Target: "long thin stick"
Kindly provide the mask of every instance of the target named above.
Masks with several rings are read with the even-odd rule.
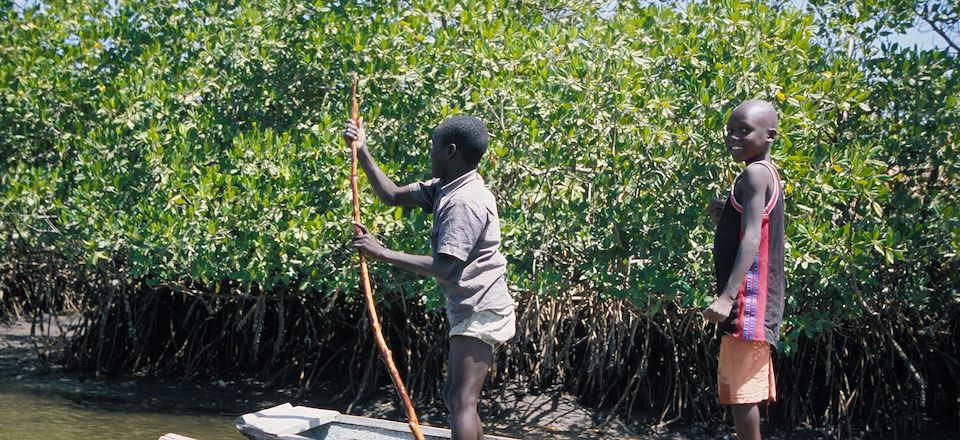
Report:
[[[359,258],[362,282],[365,295],[367,308],[377,345],[380,351],[381,356],[387,367],[395,387],[403,402],[407,415],[410,428],[416,440],[424,440],[415,410],[393,360],[392,353],[384,339],[375,305],[365,257],[363,253],[359,251]],[[353,204],[353,218],[356,223],[361,223],[359,206],[357,162],[358,158],[358,144],[355,138],[350,144],[352,154],[351,171],[351,181]],[[353,73],[351,117],[356,125],[360,125],[357,95],[358,76]],[[362,235],[363,231],[355,225],[355,235]]]

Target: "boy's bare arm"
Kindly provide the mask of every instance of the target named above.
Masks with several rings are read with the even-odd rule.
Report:
[[[388,262],[393,265],[422,275],[445,280],[452,272],[458,261],[455,257],[440,253],[435,256],[416,255],[390,250],[381,244],[361,224],[356,223],[363,231],[362,235],[354,237],[353,247],[371,258]]]
[[[343,136],[348,143],[355,139],[359,142],[358,157],[359,163],[378,198],[385,203],[392,206],[398,206],[413,207],[418,205],[407,187],[396,185],[380,168],[370,153],[367,147],[365,133],[362,122],[359,127],[349,120]]]
[[[712,322],[719,323],[727,318],[737,297],[740,286],[748,271],[754,262],[759,246],[765,201],[766,191],[772,180],[768,172],[761,166],[752,167],[748,166],[739,182],[744,200],[741,222],[743,233],[731,273],[723,289],[705,313],[706,318]]]
[[[438,279],[447,279],[452,272],[455,265],[459,260],[454,257],[442,253],[434,256],[408,254],[384,248],[384,253],[378,258],[400,268],[426,276],[432,277]]]

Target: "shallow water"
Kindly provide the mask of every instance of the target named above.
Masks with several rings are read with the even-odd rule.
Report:
[[[171,432],[199,439],[244,439],[233,426],[235,415],[201,414],[191,414],[163,409],[92,401],[81,401],[55,394],[48,396],[29,390],[22,390],[8,383],[0,384],[0,440],[36,439],[64,440],[85,439],[147,439],[156,440],[159,436]]]

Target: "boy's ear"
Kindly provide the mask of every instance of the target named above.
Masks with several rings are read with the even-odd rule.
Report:
[[[772,142],[773,141],[775,140],[778,133],[778,130],[775,128],[772,128],[768,129],[767,137],[768,141]]]
[[[446,147],[446,154],[448,159],[452,159],[458,150],[457,144],[453,143],[448,143]]]

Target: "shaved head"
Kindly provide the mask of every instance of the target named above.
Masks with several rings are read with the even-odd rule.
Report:
[[[778,117],[776,109],[770,102],[763,100],[756,99],[746,101],[742,103],[734,109],[731,118],[735,115],[744,120],[749,120],[755,123],[758,128],[771,129],[778,129]]]

